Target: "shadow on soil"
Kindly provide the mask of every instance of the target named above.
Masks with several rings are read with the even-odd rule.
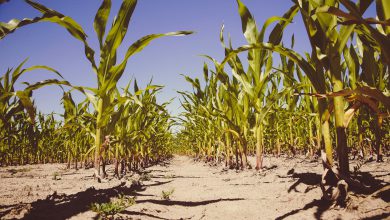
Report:
[[[120,194],[138,196],[146,196],[137,192],[145,191],[144,187],[139,186],[125,187],[124,183],[120,185],[112,188],[107,189],[103,189],[97,190],[93,188],[90,188],[85,191],[70,195],[62,194],[58,195],[57,193],[50,195],[44,200],[38,200],[35,202],[31,203],[31,208],[29,212],[24,216],[24,219],[66,219],[78,214],[86,211],[90,209],[90,205],[95,202],[100,203],[104,203],[109,202],[111,197],[116,197]]]
[[[198,179],[203,178],[205,177],[195,176],[188,176],[172,175],[153,175],[152,178],[161,179],[159,178],[164,179],[176,179],[181,178],[186,179],[184,178],[193,179]]]
[[[189,201],[184,201],[164,200],[157,200],[151,199],[141,200],[137,200],[137,204],[146,203],[151,203],[161,205],[171,206],[175,205],[189,207],[201,206],[215,203],[227,201],[236,201],[245,200],[242,198],[230,198],[226,199],[221,199],[209,200],[193,202]]]
[[[296,192],[298,192],[296,188],[296,187],[302,183],[303,184],[311,186],[316,186],[320,184],[321,180],[321,175],[314,173],[293,173],[291,177],[295,179],[297,178],[298,180],[293,184],[289,187],[288,191],[289,193],[293,190]],[[305,191],[306,194],[309,191]]]
[[[154,181],[155,183],[148,184],[144,184],[145,187],[157,186],[166,184],[171,182],[174,180],[169,180],[171,181]]]
[[[198,201],[182,201],[166,200],[144,199],[141,197],[151,196],[140,193],[139,192],[145,191],[146,187],[160,185],[170,182],[169,180],[165,182],[159,182],[150,185],[126,187],[124,183],[118,186],[111,188],[98,190],[91,188],[79,193],[70,195],[53,193],[43,200],[38,200],[30,204],[19,204],[11,206],[1,206],[0,209],[7,209],[4,211],[0,212],[0,218],[14,211],[20,212],[24,209],[29,212],[22,219],[66,219],[86,211],[90,210],[90,205],[93,203],[106,203],[110,201],[110,198],[116,197],[121,194],[140,197],[142,199],[136,200],[137,204],[145,203],[149,203],[168,206],[176,205],[190,207],[206,205],[219,202],[243,200],[242,198],[234,198]],[[158,216],[146,213],[125,210],[120,214],[129,215],[134,215],[157,218],[158,219],[165,219]]]
[[[141,216],[154,218],[159,219],[167,220],[168,219],[164,218],[154,215],[142,212],[130,211],[125,210],[122,212],[120,213],[125,215],[132,216]]]
[[[349,186],[350,193],[353,193],[354,195],[366,197],[370,195],[374,195],[372,197],[381,199],[386,202],[390,202],[390,188],[388,187],[390,184],[378,178],[383,175],[374,176],[368,172],[359,172],[351,175],[352,179],[353,179],[364,185],[364,188],[353,186]],[[328,201],[320,199],[321,200],[314,200],[307,204],[303,207],[299,209],[293,210],[283,215],[276,218],[280,220],[298,213],[302,211],[317,207],[317,209],[314,215],[315,219],[321,219],[323,213],[329,209],[332,205],[332,203]],[[321,179],[321,175],[314,173],[296,173],[293,171],[289,177],[294,179],[298,179],[289,187],[288,191],[289,193],[293,190],[297,192],[296,188],[299,184],[303,183],[309,187],[316,187],[320,185]],[[376,216],[369,217],[365,219],[382,219],[390,216],[390,213],[383,213]],[[288,178],[288,177],[284,177],[278,176],[281,178]],[[307,189],[304,193],[308,193]]]
[[[313,200],[313,201],[305,205],[303,208],[294,210],[287,213],[283,215],[276,218],[276,220],[280,220],[298,213],[302,211],[307,210],[314,207],[317,207],[317,211],[314,214],[315,219],[320,219],[322,215],[331,205],[331,203],[327,201],[321,200]]]

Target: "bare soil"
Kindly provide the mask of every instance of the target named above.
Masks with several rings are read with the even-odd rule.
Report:
[[[121,194],[132,196],[136,196],[136,204],[117,214],[114,218],[128,219],[288,219],[390,219],[390,213],[390,171],[390,160],[386,157],[384,163],[369,162],[361,166],[359,176],[363,183],[372,187],[371,191],[366,193],[350,191],[346,208],[334,207],[328,202],[321,200],[322,194],[319,185],[321,179],[322,167],[319,162],[296,158],[294,159],[266,157],[265,162],[266,168],[259,172],[252,170],[239,171],[226,169],[221,165],[212,166],[203,162],[197,162],[193,159],[185,156],[176,156],[166,163],[149,167],[140,174],[132,173],[119,180],[110,177],[106,182],[100,183],[93,179],[93,169],[65,170],[65,164],[47,164],[0,168],[0,219],[97,219],[98,215],[90,210],[91,203],[104,203]],[[162,197],[162,191],[174,190],[167,200]],[[110,165],[107,172],[112,176],[113,169]],[[290,169],[294,169],[294,174],[286,175]],[[357,165],[352,161],[351,170]],[[249,159],[254,165],[254,158]],[[145,181],[138,181],[141,176]],[[141,186],[135,183],[141,182]]]

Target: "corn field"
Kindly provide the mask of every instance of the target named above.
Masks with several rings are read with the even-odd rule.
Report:
[[[262,169],[263,154],[273,154],[278,156],[283,153],[291,155],[304,154],[313,158],[323,149],[326,153],[327,159],[331,165],[336,156],[342,174],[349,174],[348,156],[360,153],[364,158],[375,152],[378,161],[382,160],[383,150],[387,151],[389,146],[389,83],[388,54],[389,37],[387,16],[389,12],[386,1],[377,1],[378,20],[372,19],[364,19],[361,15],[371,3],[357,4],[347,1],[294,1],[294,5],[281,17],[272,17],[265,21],[260,31],[248,8],[242,2],[237,1],[243,32],[248,44],[235,49],[224,40],[224,27],[221,28],[220,39],[226,57],[221,62],[205,55],[212,68],[205,62],[203,69],[204,86],[201,86],[199,78],[184,77],[193,86],[193,92],[181,92],[184,111],[181,117],[183,130],[178,134],[184,139],[182,144],[201,157],[211,160],[224,160],[227,166],[242,169],[252,167],[247,162],[247,155],[256,155],[256,169]],[[284,28],[290,24],[295,16],[302,16],[313,51],[302,56],[294,51],[294,34],[289,48],[283,45],[282,38]],[[266,30],[272,22],[276,22],[267,39]],[[245,63],[239,55],[243,52],[247,52]],[[345,7],[347,11],[341,11],[340,6]]]
[[[351,1],[347,0],[291,0],[289,9],[283,14],[271,17],[264,21],[256,21],[249,8],[240,0],[236,0],[236,10],[241,22],[244,45],[233,48],[232,39],[221,24],[219,37],[223,59],[218,60],[208,55],[201,55],[205,65],[199,67],[199,77],[180,75],[193,90],[177,92],[182,110],[179,116],[171,116],[167,109],[170,102],[161,103],[157,99],[159,93],[164,93],[164,86],[155,84],[152,79],[146,85],[140,86],[134,76],[123,89],[117,83],[123,78],[129,60],[156,39],[160,38],[193,35],[193,31],[180,31],[146,35],[133,42],[126,50],[122,59],[117,56],[129,27],[129,23],[137,4],[137,0],[124,0],[110,25],[111,0],[103,0],[93,20],[93,26],[96,36],[87,36],[82,26],[74,19],[32,0],[25,0],[26,4],[41,14],[37,17],[0,23],[0,39],[12,37],[12,33],[36,23],[47,22],[66,30],[82,47],[94,78],[97,87],[74,85],[66,80],[66,75],[49,66],[41,65],[26,66],[27,59],[13,68],[9,68],[0,76],[0,166],[7,166],[31,164],[64,163],[67,169],[94,168],[94,176],[99,182],[107,177],[106,166],[113,165],[115,177],[120,178],[128,172],[142,169],[170,158],[175,154],[185,154],[210,163],[223,164],[226,168],[241,170],[253,169],[262,173],[265,158],[273,156],[278,158],[302,156],[316,162],[322,155],[325,166],[338,167],[337,178],[349,180],[351,159],[374,159],[381,163],[390,150],[390,2],[386,0]],[[43,114],[34,102],[34,91],[53,84],[62,94],[62,113]],[[286,36],[285,29],[298,18],[302,19],[311,49],[302,54],[295,51],[295,35]],[[48,79],[34,83],[21,81],[22,75],[41,70],[48,72]],[[363,15],[369,7],[376,7],[376,18],[368,18]],[[89,39],[96,37],[99,47],[94,49],[89,43]],[[75,93],[82,93],[84,101],[76,102],[74,98]],[[25,89],[16,89],[17,84],[25,84]],[[250,157],[256,157],[255,164],[250,161]]]

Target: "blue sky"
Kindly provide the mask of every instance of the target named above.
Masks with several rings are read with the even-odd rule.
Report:
[[[199,54],[207,54],[219,60],[223,59],[224,51],[219,42],[219,33],[221,25],[225,24],[225,33],[230,34],[235,48],[246,43],[242,31],[236,0],[139,0],[128,29],[126,37],[119,52],[118,58],[123,56],[124,52],[131,43],[145,35],[153,33],[160,33],[183,30],[193,30],[195,34],[188,36],[157,39],[140,53],[130,58],[126,71],[119,84],[122,88],[132,77],[136,78],[140,87],[144,87],[147,82],[153,77],[153,84],[166,85],[158,97],[161,102],[177,97],[168,108],[172,114],[177,114],[181,111],[176,90],[191,90],[190,86],[180,74],[202,78],[202,70],[204,59]],[[21,28],[0,41],[0,75],[4,74],[7,68],[16,66],[26,58],[30,58],[25,66],[38,65],[47,65],[59,71],[66,79],[75,85],[96,86],[96,78],[84,54],[84,48],[81,42],[77,41],[63,28],[51,23],[38,23]],[[97,38],[93,28],[93,20],[101,1],[95,0],[38,0],[43,4],[73,18],[83,27],[88,36],[88,41],[97,52],[98,50]],[[256,19],[258,26],[262,25],[267,18],[273,16],[280,16],[291,7],[292,2],[288,0],[243,0]],[[63,93],[58,87],[52,86],[34,92],[34,96],[38,109],[46,113],[63,111],[59,101]],[[39,13],[20,0],[13,0],[0,6],[0,21],[8,22],[11,18],[38,17]],[[295,35],[295,49],[300,53],[310,50],[305,31],[299,14],[287,29],[284,36],[286,40],[291,38],[293,32]],[[32,82],[54,77],[54,75],[44,71],[37,71],[26,74],[19,82],[27,81]],[[111,19],[118,11],[121,1],[113,0]],[[76,95],[78,102],[84,97]]]

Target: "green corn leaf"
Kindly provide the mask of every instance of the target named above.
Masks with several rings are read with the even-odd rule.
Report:
[[[379,0],[375,2],[377,3],[376,4],[377,14],[378,16],[381,21],[386,21],[390,22],[390,2],[387,0]],[[385,33],[388,37],[390,33],[390,27],[388,26],[383,27],[384,31],[385,29]],[[372,1],[374,0],[370,0]]]
[[[100,47],[102,50],[103,46],[103,39],[105,32],[107,21],[108,18],[110,13],[111,7],[111,0],[103,0],[101,5],[98,10],[95,16],[94,23],[94,25],[93,25],[99,41]]]
[[[50,79],[42,81],[41,81],[30,85],[26,87],[25,91],[29,93],[30,92],[34,90],[38,89],[44,86],[51,85],[55,85],[62,86],[60,85],[73,86],[67,81],[62,81],[55,79]]]
[[[5,88],[8,92],[9,91],[9,87],[13,87],[18,78],[22,75],[24,71],[21,71],[22,66],[27,62],[28,58],[21,63],[20,63],[12,74],[10,85],[7,85],[9,80],[9,75],[8,71],[7,74],[5,76],[5,84],[4,82]]]
[[[161,90],[164,86],[160,85],[147,85],[147,87],[143,90],[147,91],[150,90],[157,91]]]
[[[349,79],[350,85],[352,89],[355,89],[357,84],[356,85],[359,75],[359,61],[357,57],[356,53],[352,45],[351,44],[350,48],[346,47],[344,49],[344,58],[346,62],[349,72]]]
[[[254,93],[252,85],[249,83],[247,79],[243,79],[242,76],[243,75],[239,75],[233,70],[232,69],[232,73],[235,78],[242,84],[245,91],[252,99],[254,97]]]
[[[135,80],[134,83],[134,93],[136,93],[140,90],[137,83],[137,80]]]
[[[87,36],[84,31],[78,23],[71,18],[64,15],[52,9],[50,9],[40,4],[30,0],[24,0],[31,6],[38,10],[43,14],[42,17],[38,17],[33,19],[25,19],[20,22],[16,21],[12,23],[12,28],[7,30],[6,34],[12,32],[18,28],[28,24],[44,21],[52,22],[57,24],[67,29],[68,32],[74,37],[84,43],[86,56],[90,62],[95,72],[97,71],[96,64],[94,58],[94,51],[88,44],[86,40]]]
[[[376,50],[380,51],[384,58],[384,61],[390,66],[390,40],[387,35],[382,34],[379,30],[372,27],[370,23],[361,17],[361,13],[360,12],[354,3],[348,0],[339,0],[353,16],[357,19],[359,24],[355,31],[362,37],[367,39],[371,38],[373,40],[369,40],[371,46],[377,46]],[[377,1],[377,4],[381,5],[377,7],[381,11],[381,6],[385,6],[382,1]],[[384,9],[386,12],[386,16],[389,16],[388,13],[390,11],[388,8]],[[379,12],[378,13],[381,17],[385,13]],[[384,3],[386,6],[389,3]]]
[[[269,18],[268,18],[263,25],[259,35],[257,43],[258,42],[263,42],[264,40],[264,35],[266,30],[269,25],[277,21],[290,22],[290,20],[283,17],[273,16]],[[275,35],[279,35],[279,37],[281,40],[281,36],[280,36],[282,31],[281,30],[278,34],[276,31],[274,33]],[[280,42],[280,40],[276,40],[272,39],[276,42]],[[272,30],[274,31],[276,29]],[[270,37],[271,39],[271,36]]]
[[[9,80],[12,69],[8,69],[3,78],[4,82],[4,87],[3,85],[5,92],[12,92],[13,88],[12,84],[11,86]]]
[[[70,92],[64,92],[63,96],[62,101],[64,108],[64,118],[69,122],[73,121],[69,118],[74,117],[72,118],[76,117],[76,105],[74,101]]]
[[[235,50],[231,51],[224,59],[218,68],[220,72],[228,60],[232,58],[231,57],[235,56],[239,53],[250,50],[254,48],[261,48],[279,53],[288,57],[298,65],[308,76],[313,84],[314,88],[318,91],[326,91],[325,84],[325,80],[323,75],[318,74],[312,65],[297,53],[289,49],[283,47],[279,45],[273,45],[269,43],[257,43],[259,44],[245,45],[240,47]]]
[[[256,22],[252,15],[248,9],[241,1],[242,0],[237,0],[238,8],[241,19],[242,25],[242,30],[244,34],[245,37],[249,43],[256,43],[258,39],[258,31],[257,27]]]
[[[110,57],[108,58],[110,59],[116,56],[116,51],[117,49],[121,44],[127,32],[128,26],[133,13],[136,6],[137,2],[136,0],[123,0],[123,1],[120,8],[116,18],[113,23],[111,28],[107,35],[104,45],[102,53],[102,55]],[[109,60],[105,58],[104,60]]]
[[[35,115],[36,111],[33,103],[30,98],[30,95],[28,91],[17,91],[14,95],[18,97],[23,106],[26,110],[29,116],[29,119],[31,123],[34,123],[35,119]]]
[[[279,22],[271,32],[269,36],[269,42],[276,45],[276,44],[280,44],[283,35],[283,31],[289,23],[291,23],[293,19],[299,10],[299,9],[298,5],[294,4],[283,16],[284,19]],[[290,47],[293,48],[293,46]]]
[[[171,32],[163,34],[153,34],[145,36],[133,43],[128,49],[124,59],[123,60],[119,65],[114,66],[110,69],[111,77],[111,81],[115,82],[119,80],[123,73],[127,64],[128,59],[133,55],[143,50],[149,43],[155,39],[166,36],[182,36],[191,34],[194,32],[186,31],[180,31],[176,32]]]
[[[208,82],[209,80],[209,78],[208,67],[206,63],[204,63],[203,68],[203,73],[205,82]]]
[[[34,70],[40,69],[47,70],[54,73],[60,77],[63,78],[61,74],[56,70],[50,67],[41,65],[35,65],[37,66],[32,66],[24,69],[20,71],[20,67],[22,66],[18,66],[18,67],[14,72],[12,76],[11,85],[13,86],[16,81],[23,73]],[[24,64],[24,63],[25,62],[21,63]]]

